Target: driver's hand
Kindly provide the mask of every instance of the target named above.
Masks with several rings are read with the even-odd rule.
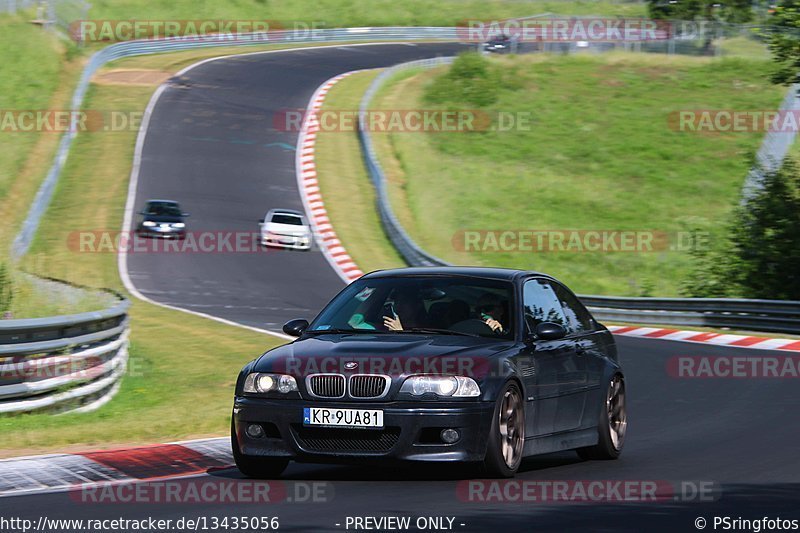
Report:
[[[391,331],[402,331],[403,327],[400,321],[399,317],[391,318],[393,317],[384,316],[384,326]]]
[[[485,320],[485,322],[493,331],[498,332],[502,332],[502,326],[500,322],[492,318],[489,318]]]

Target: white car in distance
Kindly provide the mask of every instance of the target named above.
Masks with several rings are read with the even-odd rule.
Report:
[[[287,209],[270,209],[264,218],[259,221],[260,235],[260,241],[262,245],[266,246],[302,250],[310,250],[312,242],[312,232],[303,214],[299,211]]]

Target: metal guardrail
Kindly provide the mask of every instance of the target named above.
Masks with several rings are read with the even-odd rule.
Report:
[[[124,298],[102,311],[35,319],[0,320],[0,413],[18,413],[45,409],[57,411],[88,411],[101,405],[117,391],[126,368],[128,356],[128,314],[129,302]]]
[[[459,40],[458,28],[420,27],[384,27],[380,28],[356,28],[280,31],[184,37],[150,40],[129,41],[112,44],[95,53],[89,60],[82,73],[72,98],[71,110],[80,110],[91,78],[101,67],[114,60],[135,56],[207,48],[258,45],[304,43],[320,44],[340,42],[387,41],[412,41]],[[28,214],[12,246],[12,256],[17,257],[24,255],[30,246],[41,218],[50,202],[58,179],[67,159],[72,142],[78,133],[77,122],[81,117],[73,117],[72,130],[62,136],[54,161],[45,179],[38,190]]]
[[[112,60],[141,55],[196,49],[230,46],[296,43],[323,43],[370,41],[463,41],[463,35],[458,28],[424,27],[381,27],[308,30],[164,39],[149,41],[133,41],[113,44],[94,54],[85,67],[72,98],[71,108],[77,110],[81,108],[91,77],[103,66]],[[702,309],[685,310],[660,308],[664,300],[643,299],[653,309],[646,309],[625,299],[598,297],[583,297],[593,299],[591,306],[602,320],[619,320],[643,323],[669,323],[679,325],[709,325],[769,331],[800,332],[800,328],[793,321],[799,314],[796,309],[786,316],[774,313],[763,306],[774,304],[783,311],[783,302],[768,302],[754,307],[751,300],[736,300],[736,310],[707,311]],[[368,134],[364,128],[360,128],[360,140],[366,164],[378,194],[378,208],[383,225],[390,239],[405,260],[412,265],[446,265],[444,261],[424,251],[409,237],[392,212],[388,200],[384,176]],[[50,201],[59,176],[65,164],[72,141],[77,134],[77,127],[62,137],[54,162],[38,191],[27,217],[12,246],[12,255],[19,257],[27,251],[43,214]],[[401,65],[385,71],[373,82],[363,100],[361,110],[365,109],[380,85],[395,72],[403,68],[430,67],[446,63],[452,59],[441,58]],[[794,137],[774,138],[770,136],[766,139],[759,156],[759,160],[769,160],[773,155],[782,153]],[[786,107],[794,106],[796,89],[794,86],[784,102]],[[664,52],[675,53],[675,42],[668,41]],[[747,184],[759,186],[756,177]]]
[[[599,320],[645,324],[712,327],[800,334],[800,301],[787,301],[731,299],[615,297],[580,295],[581,299]],[[432,68],[453,62],[454,58],[450,57],[404,63],[385,70],[374,79],[362,98],[359,110],[359,138],[366,167],[376,190],[376,205],[384,229],[391,242],[403,259],[411,266],[448,266],[448,263],[424,251],[405,231],[394,214],[387,193],[386,178],[377,156],[368,128],[364,124],[371,101],[386,81],[401,71],[418,68]],[[795,98],[793,89],[786,97],[785,104]]]
[[[378,213],[385,232],[398,252],[409,265],[416,266],[443,266],[448,264],[444,261],[428,253],[418,246],[406,232],[395,216],[388,197],[387,184],[386,178],[377,156],[371,137],[365,124],[368,108],[371,101],[384,82],[399,72],[406,70],[418,68],[431,68],[452,63],[455,57],[442,57],[408,62],[383,70],[372,82],[361,100],[359,108],[359,141],[370,178],[376,190]]]

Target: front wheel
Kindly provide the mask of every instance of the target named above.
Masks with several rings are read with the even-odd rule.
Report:
[[[522,461],[525,435],[525,421],[524,404],[519,387],[515,382],[508,382],[498,396],[491,425],[486,455],[482,467],[483,473],[489,477],[513,477],[517,471]]]
[[[617,373],[608,384],[606,399],[601,408],[598,424],[598,443],[594,446],[577,449],[577,454],[584,459],[598,459],[603,460],[616,459],[620,456],[624,443],[627,427],[627,420],[625,386],[624,378]]]
[[[239,447],[238,439],[236,434],[234,421],[232,419],[231,424],[231,443],[234,460],[237,467],[242,474],[250,478],[263,479],[271,479],[278,478],[289,464],[289,459],[280,458],[249,456],[242,454]]]

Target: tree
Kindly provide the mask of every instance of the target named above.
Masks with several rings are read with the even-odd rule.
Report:
[[[648,10],[651,17],[655,19],[688,20],[704,19],[709,20],[718,20],[733,23],[744,23],[753,19],[752,0],[727,0],[723,2],[716,0],[648,0]]]
[[[676,20],[691,21],[702,20],[711,22],[715,24],[722,22],[742,24],[753,19],[752,0],[728,0],[724,3],[714,0],[648,0],[648,10],[652,18],[664,20]],[[705,27],[704,32],[703,53],[710,54],[715,32]]]
[[[777,65],[777,69],[772,76],[772,82],[789,85],[800,81],[800,1],[792,0],[785,0],[778,5],[770,19],[769,48],[773,55],[773,59]]]
[[[687,294],[696,297],[734,297],[800,300],[800,168],[796,162],[787,158],[780,169],[768,172],[763,171],[762,188],[737,209],[727,235],[715,251],[698,253],[695,272],[685,285]]]
[[[739,208],[731,237],[734,255],[739,259],[740,272],[738,276],[743,295],[750,298],[800,299],[800,169],[792,159],[786,159],[780,169],[766,174],[763,181],[763,188]]]

